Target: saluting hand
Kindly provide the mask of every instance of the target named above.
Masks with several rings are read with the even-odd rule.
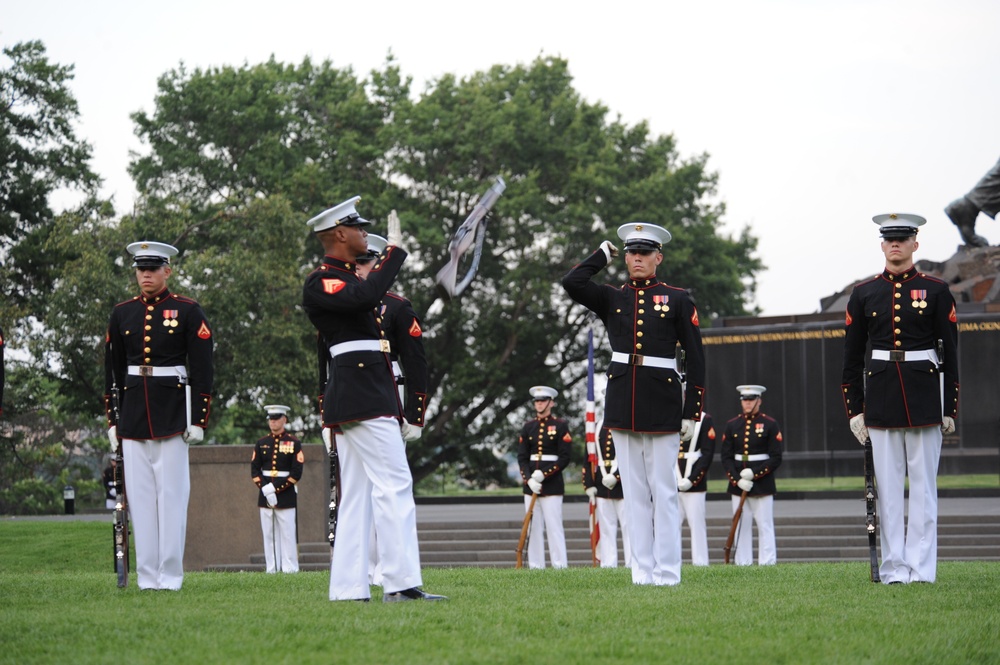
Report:
[[[617,247],[607,240],[604,240],[599,247],[605,254],[609,263],[610,263],[611,259],[618,256],[618,251]]]

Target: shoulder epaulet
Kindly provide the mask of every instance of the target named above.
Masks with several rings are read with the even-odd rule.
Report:
[[[132,303],[138,300],[139,300],[139,296],[135,296],[133,297],[128,299],[124,301],[120,302],[115,305],[116,308],[125,305]]]
[[[922,273],[918,273],[920,277],[924,278],[937,283],[946,285],[948,283],[938,277],[921,272]]]

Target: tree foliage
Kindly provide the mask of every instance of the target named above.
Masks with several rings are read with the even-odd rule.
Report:
[[[73,74],[73,65],[50,64],[42,42],[30,41],[3,48],[3,54],[10,65],[0,70],[0,259],[7,265],[0,279],[0,292],[5,302],[4,311],[24,313],[38,306],[37,299],[54,276],[50,257],[44,257],[41,250],[51,229],[52,213],[49,203],[49,196],[60,187],[75,188],[92,194],[101,181],[90,169],[91,146],[76,137],[74,126],[79,114],[77,102],[69,87]]]
[[[409,258],[395,286],[425,317],[425,340],[431,371],[431,396],[424,435],[407,448],[417,481],[443,467],[471,484],[506,483],[507,460],[528,409],[528,386],[550,384],[562,390],[556,413],[570,419],[582,447],[582,380],[585,373],[587,312],[571,304],[559,285],[559,278],[626,222],[642,220],[667,226],[675,238],[666,249],[661,278],[693,290],[704,320],[751,311],[757,271],[756,240],[746,229],[736,238],[721,234],[722,204],[715,201],[717,176],[708,170],[708,155],[681,158],[672,136],[653,136],[644,122],[630,127],[576,93],[566,60],[542,57],[527,65],[497,66],[463,79],[445,74],[416,96],[391,57],[365,80],[328,62],[290,66],[278,62],[188,71],[183,66],[161,76],[153,113],[135,113],[136,132],[148,150],[133,156],[130,169],[144,200],[135,214],[113,221],[99,203],[57,218],[46,248],[70,259],[61,266],[43,321],[50,332],[34,341],[52,375],[80,387],[65,391],[75,408],[96,418],[100,411],[102,338],[111,304],[134,294],[122,250],[127,243],[142,238],[168,241],[182,249],[170,287],[201,302],[212,324],[216,343],[216,392],[209,438],[216,443],[247,442],[261,433],[260,405],[275,401],[294,405],[310,437],[318,441],[315,416],[316,366],[314,332],[300,308],[302,280],[322,254],[303,222],[315,213],[358,193],[372,232],[385,234],[384,218],[395,208],[400,213]],[[487,242],[478,277],[460,298],[446,303],[437,298],[432,276],[446,261],[447,240],[498,174],[509,184],[487,224]],[[607,270],[610,281],[624,280],[623,264]]]

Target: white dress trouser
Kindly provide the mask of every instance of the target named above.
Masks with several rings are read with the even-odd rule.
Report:
[[[678,434],[642,434],[626,430],[615,430],[614,435],[623,487],[626,514],[632,551],[632,579],[635,584],[674,585],[680,584],[681,562],[681,530],[675,471],[680,443]]]
[[[607,567],[613,568],[618,566],[617,530],[620,524],[621,527],[625,566],[629,566],[631,561],[631,549],[628,526],[623,499],[612,499],[597,497],[596,502],[595,512],[600,530],[600,537],[597,554],[602,568]]]
[[[190,478],[187,445],[179,435],[167,439],[149,440],[122,439],[125,467],[126,489],[136,554],[137,583],[140,589],[158,589],[179,590],[183,582],[183,558],[185,547],[188,502],[190,494]]]
[[[265,507],[259,509],[263,538],[266,569],[267,573],[283,572],[288,573],[295,573],[299,571],[296,532],[296,508],[277,509]],[[285,491],[295,491],[293,487]]]
[[[692,563],[696,566],[709,566],[709,557],[707,541],[706,514],[706,492],[679,492],[678,496],[681,510],[682,523],[686,520],[690,533],[690,546]]]
[[[369,598],[370,525],[374,518],[378,534],[379,559],[382,567],[383,587],[387,594],[422,585],[416,524],[416,512],[412,489],[412,478],[406,459],[405,448],[397,419],[385,417],[343,424],[336,438],[340,466],[341,500],[338,510],[338,520],[331,562],[330,600],[348,600]]]
[[[563,523],[563,496],[539,496],[535,504],[534,513],[529,529],[528,554],[529,569],[541,569],[545,567],[545,557],[543,537],[547,539],[551,563],[553,568],[567,568],[568,562]],[[524,496],[526,511],[531,501],[531,494]]]
[[[938,513],[936,481],[942,444],[942,434],[939,425],[929,427],[885,430],[870,428],[869,432],[873,446],[873,458],[877,484],[878,512],[882,561],[879,569],[881,581],[886,584],[893,582],[934,582],[936,578],[937,540],[937,517]],[[909,478],[909,498],[905,511],[907,515],[904,533],[904,483],[907,474]]]
[[[374,585],[381,586],[383,582],[381,570],[381,565],[378,553],[378,540],[373,520],[370,528],[369,547],[369,583]]]
[[[759,497],[748,496],[745,502],[734,542],[735,552],[734,560],[736,565],[751,565],[753,561],[753,549],[752,544],[753,523],[756,523],[758,532],[758,565],[776,565],[776,546],[773,515],[773,494]],[[734,516],[740,501],[740,496],[731,496]]]

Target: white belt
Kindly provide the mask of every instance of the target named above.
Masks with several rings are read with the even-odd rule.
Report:
[[[769,459],[769,454],[752,454],[747,456],[739,455],[734,456],[735,461],[763,461]]]
[[[936,350],[932,349],[924,349],[926,350],[909,351],[887,350],[873,350],[871,358],[875,360],[897,362],[903,362],[928,360],[936,365],[940,364]]]
[[[264,470],[266,471],[262,471],[262,475],[270,477],[288,477],[291,473],[288,471],[268,471]]]
[[[128,365],[128,375],[139,376],[149,376],[158,377],[175,376],[180,378],[185,382],[187,378],[186,366],[170,366]]]
[[[394,360],[391,363],[394,374],[398,381],[403,377],[403,373],[399,362]]]
[[[559,457],[557,455],[543,454],[535,454],[530,456],[530,461],[558,461]]]
[[[345,353],[363,351],[372,351],[386,353],[390,353],[390,344],[388,340],[357,340],[355,341],[345,342],[334,345],[329,348],[331,359]]]
[[[635,354],[628,354],[621,352],[613,352],[611,360],[619,363],[638,366],[646,366],[669,369],[677,369],[676,360],[673,358],[666,358],[651,356],[646,356]]]
[[[677,459],[688,459],[692,461],[692,462],[696,461],[702,457],[702,453],[699,449],[689,453],[680,452]]]

